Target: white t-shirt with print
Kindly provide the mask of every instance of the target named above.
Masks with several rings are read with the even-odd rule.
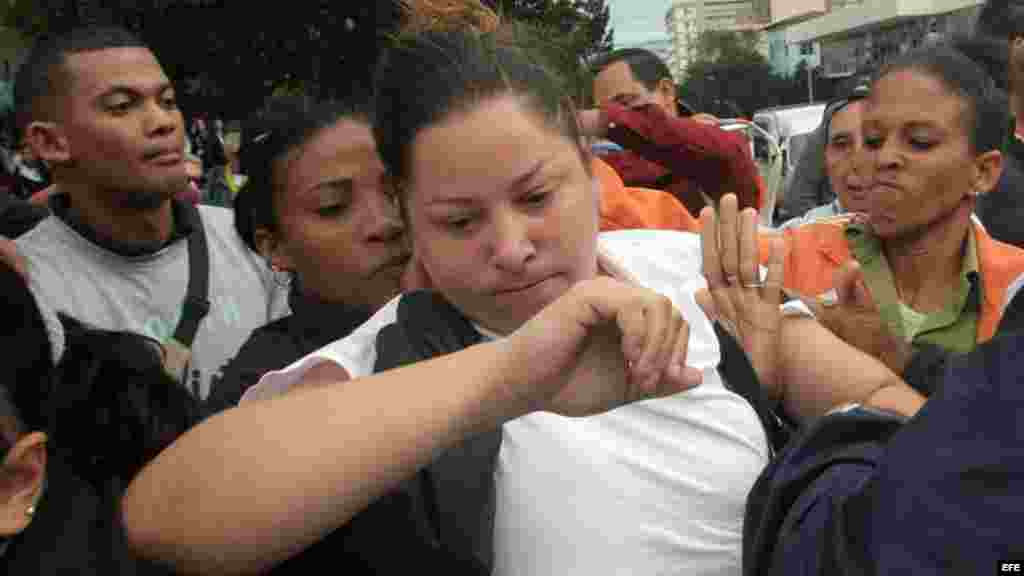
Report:
[[[692,295],[706,283],[700,274],[701,254],[699,237],[688,233],[654,230],[632,230],[601,233],[598,246],[603,258],[614,262],[626,276],[670,298],[691,326],[687,364],[705,371],[702,386],[670,397],[631,404],[602,415],[573,419],[548,413],[534,413],[506,423],[496,472],[495,575],[503,576],[678,574],[709,575],[740,574],[742,526],[746,496],[770,457],[765,436],[756,414],[745,400],[725,389],[716,370],[720,352],[711,324],[697,306]],[[352,334],[279,371],[269,373],[245,395],[242,402],[281,394],[313,366],[329,360],[343,367],[354,378],[371,374],[376,358],[376,332],[396,320],[398,302],[395,298]]]

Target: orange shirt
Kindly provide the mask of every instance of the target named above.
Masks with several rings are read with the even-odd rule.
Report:
[[[681,202],[667,192],[644,188],[627,188],[617,173],[608,164],[595,157],[592,164],[594,176],[601,183],[600,218],[600,230],[605,231],[627,229],[667,229],[691,232],[699,232],[699,221],[693,217]]]

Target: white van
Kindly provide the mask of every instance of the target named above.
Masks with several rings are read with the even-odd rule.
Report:
[[[769,108],[755,112],[753,122],[774,138],[782,157],[781,190],[777,191],[776,207],[785,208],[785,192],[796,164],[803,152],[811,133],[821,124],[826,107],[826,103],[819,103]],[[760,148],[763,144],[755,141],[755,148]]]

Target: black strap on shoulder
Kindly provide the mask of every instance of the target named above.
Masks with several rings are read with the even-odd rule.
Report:
[[[770,402],[762,388],[755,370],[738,342],[716,322],[713,327],[720,344],[721,360],[718,369],[727,388],[745,399],[754,409],[765,431],[767,439],[773,453],[778,453],[786,444],[793,432],[793,426],[773,410]]]
[[[470,552],[482,564],[489,567],[493,560],[494,489],[492,480],[502,439],[500,428],[465,440],[458,445],[449,448],[406,485],[416,509],[412,517],[428,540],[436,545],[460,554]],[[384,327],[377,335],[377,357],[374,373],[459,351],[482,342],[483,338],[469,320],[439,294],[426,290],[404,294],[399,303],[396,322]]]
[[[183,207],[192,222],[192,230],[188,238],[189,279],[181,317],[174,333],[174,339],[187,348],[191,348],[200,324],[211,308],[208,297],[209,287],[209,256],[205,232],[198,210],[193,204],[183,203]]]

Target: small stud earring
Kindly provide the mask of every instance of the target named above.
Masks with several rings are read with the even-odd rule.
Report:
[[[28,518],[33,518],[36,512],[36,507],[34,503],[33,505],[31,505],[26,509],[25,513]]]

